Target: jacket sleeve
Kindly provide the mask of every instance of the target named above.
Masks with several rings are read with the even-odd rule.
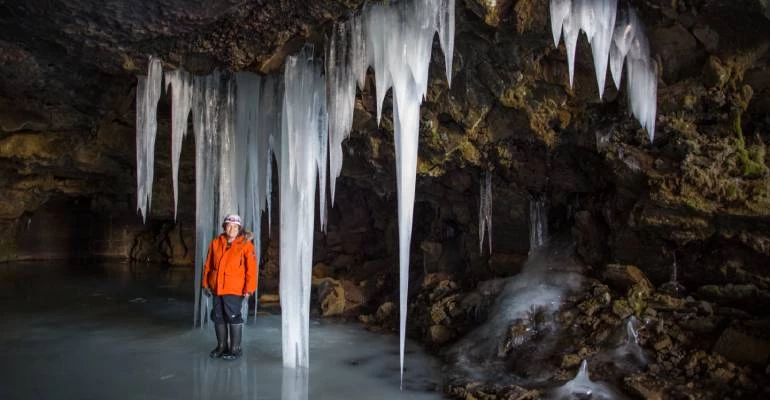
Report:
[[[201,288],[208,288],[208,281],[207,279],[209,272],[212,268],[212,264],[214,260],[213,251],[213,246],[214,242],[213,239],[209,246],[206,259],[204,263],[202,275],[201,280]]]
[[[258,261],[256,260],[255,249],[252,243],[248,241],[248,245],[244,247],[244,262],[246,278],[244,283],[243,294],[250,294],[255,292],[257,288],[258,272]]]

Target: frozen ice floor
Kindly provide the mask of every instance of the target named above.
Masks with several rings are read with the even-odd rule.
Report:
[[[398,337],[371,333],[354,324],[310,322],[310,369],[306,370],[283,369],[281,359],[280,315],[250,317],[244,332],[245,355],[238,361],[211,360],[207,353],[216,345],[212,329],[192,329],[191,273],[187,269],[133,268],[125,264],[102,264],[77,267],[28,262],[0,265],[0,347],[0,399],[411,399],[441,399],[439,364],[411,343],[407,348],[404,392],[399,391],[399,356]]]

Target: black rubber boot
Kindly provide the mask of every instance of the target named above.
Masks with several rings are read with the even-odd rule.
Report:
[[[230,347],[228,352],[223,355],[223,358],[227,360],[235,360],[241,357],[242,353],[241,340],[242,342],[242,332],[243,324],[229,324],[230,332]]]
[[[227,338],[228,340],[227,324],[215,324],[215,330],[217,341],[217,347],[209,353],[211,358],[219,358],[226,354],[227,350]]]

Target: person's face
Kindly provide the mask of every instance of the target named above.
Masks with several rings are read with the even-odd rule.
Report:
[[[240,228],[240,226],[236,224],[232,223],[226,223],[224,229],[227,236],[229,240],[235,239],[238,235]]]

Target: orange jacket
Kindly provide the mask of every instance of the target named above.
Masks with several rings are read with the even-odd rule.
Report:
[[[222,234],[212,240],[208,250],[208,255],[204,265],[202,284],[203,288],[210,288],[216,296],[229,295],[236,295],[241,296],[255,292],[257,287],[258,264],[256,259],[254,246],[251,241],[240,235],[233,241],[228,250],[226,235]]]

